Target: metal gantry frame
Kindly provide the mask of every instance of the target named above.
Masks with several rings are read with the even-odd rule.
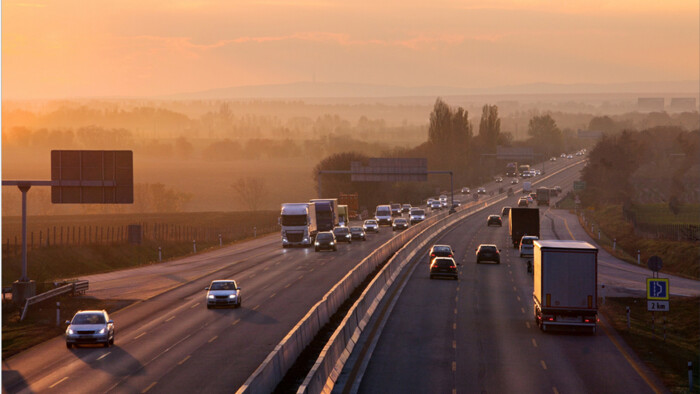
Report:
[[[323,198],[322,195],[322,179],[321,174],[334,174],[367,175],[415,175],[438,174],[450,174],[451,203],[450,208],[450,213],[454,212],[454,198],[453,175],[453,171],[430,171],[414,173],[407,173],[385,172],[373,172],[370,174],[362,172],[354,172],[350,170],[319,170],[317,174],[318,184],[318,190],[319,198]]]

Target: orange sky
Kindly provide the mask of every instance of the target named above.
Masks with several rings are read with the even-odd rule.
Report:
[[[306,81],[337,82],[406,86],[488,87],[539,82],[562,83],[594,83],[695,80],[700,79],[700,5],[696,0],[483,1],[437,1],[226,0],[196,1],[160,0],[2,0],[2,99],[115,96],[149,96],[238,86]]]

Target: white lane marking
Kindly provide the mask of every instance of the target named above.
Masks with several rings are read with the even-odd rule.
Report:
[[[519,296],[516,296],[517,300],[520,301],[521,300]]]
[[[257,275],[253,273],[254,274],[252,274],[248,277],[251,278],[251,279],[255,277]]]
[[[165,322],[168,322],[172,320],[177,316],[174,315],[170,317],[165,320]]]
[[[455,323],[453,323],[453,330],[456,330],[457,328],[457,324]]]
[[[208,343],[212,343],[214,341],[219,337],[215,335],[216,336],[213,336],[210,340],[209,338]]]
[[[274,264],[277,265],[278,265],[282,262],[278,261]]]
[[[454,310],[454,311],[455,316],[458,312],[456,307]]]
[[[455,298],[455,302],[458,302],[459,298],[457,295]]]
[[[50,388],[54,388],[54,387],[68,379],[68,377],[65,377],[61,379],[53,384],[48,387]]]
[[[154,382],[152,383],[147,387],[143,390],[142,389],[141,394],[143,394],[147,392],[157,384],[157,382]]]
[[[145,335],[146,333],[147,332],[142,332],[142,333],[138,335],[135,337],[133,338],[136,339],[137,339]]]
[[[533,338],[531,339],[533,346],[534,347],[538,347],[536,340]]]
[[[236,319],[232,324],[232,326],[233,326],[237,325],[240,321],[240,319]]]
[[[261,306],[259,304],[257,305],[255,305],[252,309],[252,310],[256,310]]]
[[[456,349],[456,340],[453,340],[452,343],[452,348],[455,349]]]
[[[97,362],[98,361],[106,357],[110,354],[112,353],[110,352],[108,352],[104,354],[97,358]]]
[[[264,271],[266,271],[270,270],[270,267],[266,267],[265,266]]]
[[[177,363],[177,365],[181,365],[185,363],[185,362],[192,356],[188,355],[187,356]]]
[[[526,326],[528,329],[532,327],[531,326],[529,322],[524,323],[526,324]]]
[[[513,290],[516,291],[517,291],[517,290],[516,286],[513,286]]]
[[[276,293],[272,293],[269,297],[270,298],[272,298],[276,296]]]
[[[523,309],[521,306],[521,312],[524,313],[525,313],[524,307]]]
[[[512,274],[512,271],[510,270],[509,269],[509,274],[513,275]]]
[[[455,372],[456,370],[456,361],[453,361],[452,364],[452,371]]]
[[[196,307],[201,304],[198,302],[194,304],[190,307],[191,309]]]
[[[547,370],[547,367],[545,362],[543,361],[545,360],[540,360],[540,363],[543,369],[546,370]]]
[[[292,283],[291,282],[287,284],[283,287],[285,288],[289,288],[290,287]]]
[[[459,291],[460,287],[458,285],[456,288],[456,291]]]
[[[553,394],[559,394],[559,392],[556,387],[557,386],[553,386],[552,389],[553,390]]]
[[[304,276],[305,275],[300,275],[298,278],[298,280],[301,280]]]

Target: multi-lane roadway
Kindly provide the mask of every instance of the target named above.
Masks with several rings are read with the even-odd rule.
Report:
[[[277,235],[158,265],[91,277],[91,296],[137,300],[134,304],[111,315],[116,324],[116,345],[109,348],[82,348],[66,350],[63,338],[58,337],[3,361],[3,389],[7,392],[199,392],[231,392],[241,385],[283,337],[328,290],[365,256],[394,235],[386,227],[380,233],[370,235],[367,241],[340,245],[338,252],[315,253],[308,249],[282,249]],[[204,302],[205,288],[212,279],[234,278],[243,289],[243,306],[239,309],[206,309]],[[572,182],[581,166],[565,171],[569,175],[561,180],[561,187]],[[548,173],[574,162],[546,163]],[[443,340],[448,331],[435,333],[434,340]],[[487,184],[487,195],[502,184]],[[461,283],[461,291],[474,292]],[[485,219],[479,217],[476,221],[481,225]],[[452,299],[460,295],[453,289]],[[519,275],[517,269],[512,268],[513,275]],[[463,279],[469,277],[469,272],[464,272]]]

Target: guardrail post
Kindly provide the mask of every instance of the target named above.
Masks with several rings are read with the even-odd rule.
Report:
[[[158,261],[161,262],[162,260],[162,249],[159,245],[158,250]]]
[[[640,265],[640,250],[637,250],[637,264]]]
[[[222,246],[222,234],[219,233],[218,235],[220,247]]]
[[[692,392],[693,384],[693,372],[692,363],[690,360],[688,363],[688,372],[689,388],[689,392]]]
[[[195,253],[197,253],[196,244],[196,240],[193,240],[193,253],[197,254]]]
[[[254,238],[258,237],[257,236],[257,228],[255,225],[253,228],[254,234]]]
[[[630,308],[628,305],[626,308],[627,326],[628,331],[629,330],[631,326],[630,319]]]
[[[614,238],[613,241],[613,251],[617,250],[616,249],[616,238]]]
[[[57,309],[56,310],[56,325],[59,326],[60,326],[60,302],[57,302],[56,305]]]

